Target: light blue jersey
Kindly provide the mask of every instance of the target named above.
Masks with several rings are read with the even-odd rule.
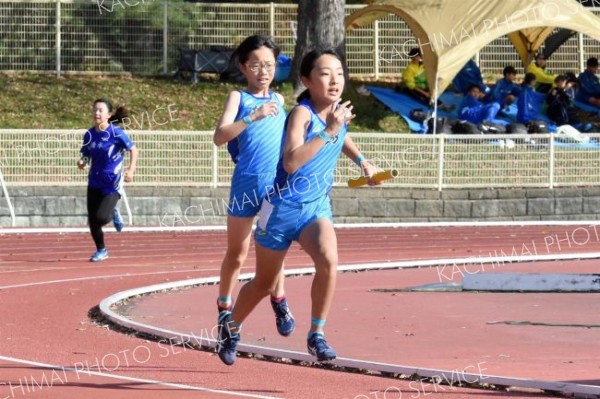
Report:
[[[251,124],[235,138],[228,143],[228,149],[237,168],[247,173],[258,174],[269,173],[275,170],[280,157],[286,117],[286,113],[276,93],[270,92],[268,97],[257,97],[244,91],[240,91],[241,97],[238,112],[234,121],[241,120],[263,105],[274,100],[278,105],[278,115],[264,118]]]
[[[270,92],[268,97],[257,97],[244,91],[240,91],[241,95],[239,108],[235,120],[239,120],[251,114],[254,110],[271,101],[275,101],[278,105],[278,115],[264,118],[251,124],[234,139],[228,143],[228,150],[236,164],[232,179],[228,210],[229,215],[240,217],[254,217],[260,209],[262,200],[266,195],[267,187],[272,187],[278,162],[281,157],[282,146],[286,113],[276,93]]]
[[[347,134],[347,127],[345,124],[338,133],[335,140],[324,145],[315,156],[293,173],[289,174],[284,170],[282,160],[278,166],[275,187],[269,190],[269,198],[264,200],[260,215],[255,232],[255,240],[263,247],[278,251],[285,250],[291,245],[292,241],[298,240],[303,230],[318,219],[326,219],[333,220],[330,200],[328,194],[333,184],[335,168]],[[316,133],[325,129],[326,123],[318,115],[308,99],[297,105],[308,108],[311,114],[311,120],[308,127],[305,142],[313,140],[321,140]]]
[[[287,173],[283,167],[283,159],[279,162],[275,184],[275,189],[270,199],[276,201],[276,198],[285,199],[293,202],[302,203],[312,202],[328,194],[332,187],[334,180],[336,164],[342,150],[343,144],[347,134],[347,127],[345,124],[340,130],[333,141],[323,146],[316,155],[291,175]],[[321,140],[316,133],[322,131],[326,128],[326,122],[322,120],[312,106],[309,100],[304,100],[296,106],[306,107],[310,111],[311,119],[308,127],[305,141]]]

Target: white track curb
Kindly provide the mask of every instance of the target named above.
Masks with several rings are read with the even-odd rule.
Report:
[[[566,382],[549,381],[503,376],[476,374],[439,369],[423,368],[413,366],[383,363],[347,358],[337,358],[332,364],[337,366],[382,373],[423,377],[458,382],[536,389],[581,397],[600,397],[600,386],[596,386]],[[149,334],[176,343],[193,343],[214,348],[216,341],[206,336],[198,336],[165,329],[134,321],[114,312],[111,308],[114,304],[132,297],[164,290],[168,290],[197,285],[210,285],[219,283],[219,277],[207,277],[166,283],[122,291],[102,300],[99,306],[101,313],[113,323],[143,333]],[[358,264],[340,266],[337,270],[344,271],[377,270],[428,266],[432,267],[456,263],[490,263],[500,260],[510,262],[600,258],[600,253],[583,253],[575,254],[474,258],[464,258]],[[241,344],[237,346],[239,351],[281,359],[289,359],[301,362],[315,362],[314,357],[305,353],[274,348]],[[314,268],[285,270],[285,275],[309,275],[314,273]],[[253,272],[238,276],[241,282],[253,278]]]

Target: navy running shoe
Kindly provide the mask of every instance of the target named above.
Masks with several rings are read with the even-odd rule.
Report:
[[[280,335],[288,337],[295,329],[295,320],[287,303],[286,297],[280,302],[278,302],[271,300],[271,304],[276,317],[276,326],[278,331]]]
[[[230,330],[230,326],[232,322],[231,317],[231,312],[227,311],[223,311],[219,313],[218,335],[218,339],[216,348],[218,353],[218,355],[222,362],[227,365],[233,365],[236,359],[237,352],[236,348],[240,338],[240,333],[232,333]]]
[[[317,332],[312,332],[307,340],[307,346],[309,354],[313,355],[317,357],[317,361],[322,362],[333,360],[336,358],[336,353],[334,349],[330,347],[322,334]]]
[[[122,217],[118,208],[114,208],[113,215],[113,223],[115,228],[117,232],[121,232],[125,226],[124,221]]]

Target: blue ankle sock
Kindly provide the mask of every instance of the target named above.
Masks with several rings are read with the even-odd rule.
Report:
[[[317,327],[324,327],[326,320],[324,319],[320,319],[313,317],[311,317],[311,325],[313,325]]]
[[[232,305],[232,297],[228,296],[219,296],[218,299],[217,303],[219,310],[227,310],[231,309]]]

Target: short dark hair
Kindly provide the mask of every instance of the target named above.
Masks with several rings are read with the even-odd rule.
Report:
[[[421,56],[421,50],[419,48],[415,47],[416,48],[413,48],[409,51],[408,56],[410,58],[412,58],[416,56]]]
[[[566,71],[565,76],[567,80],[567,83],[578,83],[578,80],[576,74],[572,72],[567,72]]]
[[[599,65],[598,59],[596,57],[592,57],[588,59],[586,64],[588,68],[589,67],[598,67]]]
[[[476,89],[480,91],[482,91],[480,86],[477,84],[471,84],[468,88],[467,92],[471,92],[471,90]]]
[[[263,47],[269,48],[273,53],[276,60],[280,52],[280,48],[276,45],[274,41],[270,36],[262,35],[254,35],[248,37],[243,41],[238,46],[234,52],[232,58],[236,60],[240,64],[246,63],[249,57],[251,52],[260,48]]]
[[[525,74],[525,75],[523,83],[524,85],[528,85],[532,83],[532,82],[536,80],[536,77],[534,73],[529,72]]]
[[[505,77],[510,74],[515,74],[516,76],[517,72],[516,69],[512,66],[505,66],[503,70],[503,76],[505,76]]]
[[[555,84],[556,83],[567,81],[567,77],[564,75],[558,75],[554,80]]]

